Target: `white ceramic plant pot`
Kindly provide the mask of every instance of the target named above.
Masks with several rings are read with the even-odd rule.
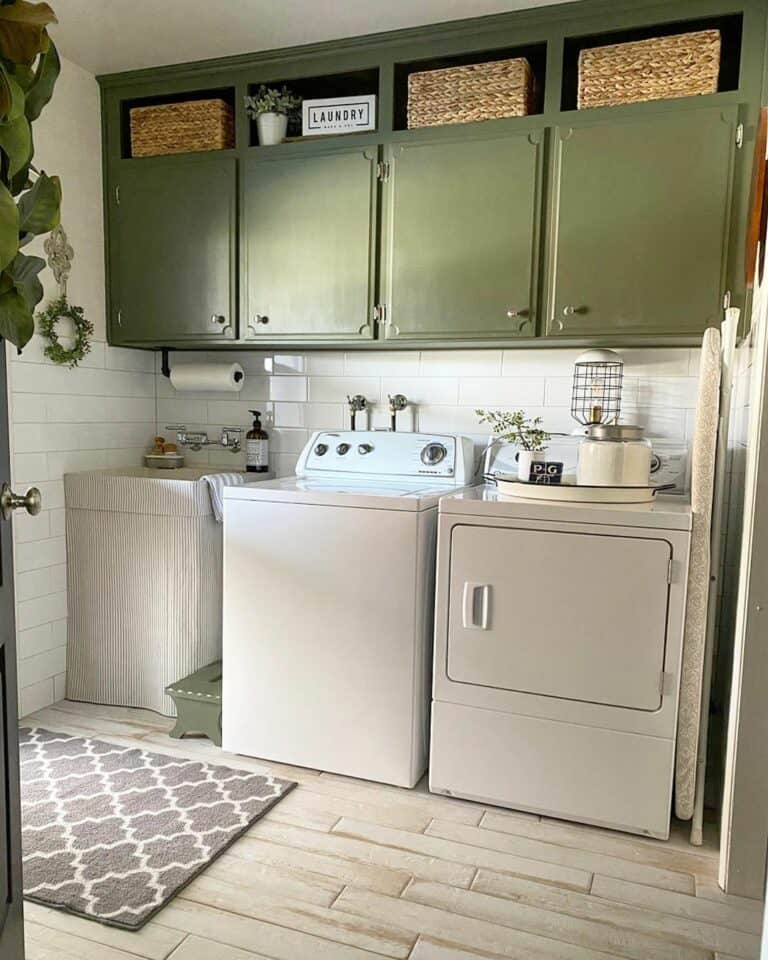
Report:
[[[528,481],[530,477],[531,465],[536,462],[543,462],[545,459],[545,451],[534,451],[520,450],[517,455],[518,469],[518,479],[522,481]]]
[[[274,113],[262,113],[257,118],[257,126],[259,142],[260,145],[275,145],[281,143],[286,136],[288,119],[286,115]]]

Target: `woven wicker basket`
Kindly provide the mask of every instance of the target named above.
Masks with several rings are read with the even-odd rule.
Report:
[[[413,73],[408,76],[408,127],[413,128],[473,122],[515,116],[525,116],[532,112],[534,105],[534,86],[532,69],[526,59],[519,58]]]
[[[228,149],[234,147],[234,124],[232,107],[221,99],[208,99],[135,108],[130,110],[131,150],[132,157],[143,157],[181,153]]]
[[[582,109],[688,96],[715,93],[717,89],[721,49],[721,37],[718,29],[694,32],[581,50],[579,58],[578,108]]]

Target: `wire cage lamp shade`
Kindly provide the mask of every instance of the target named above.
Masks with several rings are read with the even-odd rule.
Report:
[[[574,369],[571,403],[571,415],[581,425],[617,423],[621,412],[621,400],[623,376],[623,362],[618,354],[613,351],[604,349],[586,351],[577,358]]]

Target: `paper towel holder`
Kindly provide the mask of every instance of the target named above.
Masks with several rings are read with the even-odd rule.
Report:
[[[172,348],[166,347],[161,347],[161,374],[170,380],[171,369],[169,362],[169,353]],[[244,374],[238,370],[234,374],[234,380],[238,383],[244,379]]]

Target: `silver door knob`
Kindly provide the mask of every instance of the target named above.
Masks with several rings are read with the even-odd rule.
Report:
[[[576,314],[583,314],[587,312],[587,308],[583,306],[567,305],[562,309],[563,316],[568,317],[572,316]]]
[[[255,320],[256,324],[269,324],[269,317],[265,315],[256,315]]]
[[[211,323],[223,326],[226,324],[226,317],[222,315],[217,315],[215,314],[211,316]]]
[[[507,317],[511,319],[516,318],[523,317],[527,317],[529,313],[528,309],[511,309],[506,312]]]
[[[4,520],[8,520],[16,509],[24,508],[30,516],[38,516],[42,509],[42,496],[38,488],[32,487],[23,495],[16,495],[6,482],[0,490],[0,513]]]

